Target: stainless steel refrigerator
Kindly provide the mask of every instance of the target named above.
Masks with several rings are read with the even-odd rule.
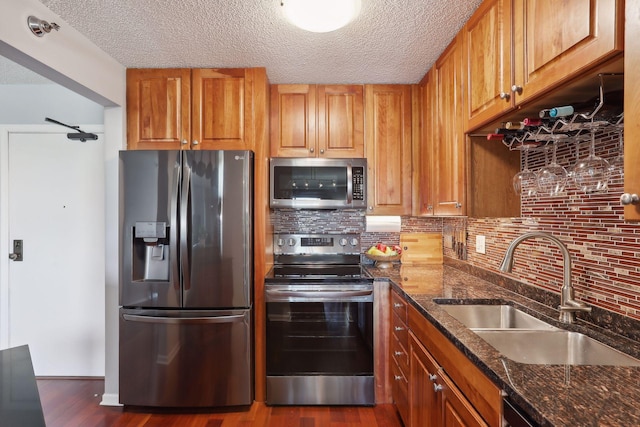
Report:
[[[120,402],[125,405],[167,407],[203,407],[249,405],[253,400],[252,315],[253,241],[252,221],[253,153],[249,151],[120,151],[120,279],[119,360]]]

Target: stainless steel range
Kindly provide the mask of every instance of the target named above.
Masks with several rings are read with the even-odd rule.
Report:
[[[373,365],[373,279],[360,264],[360,246],[358,234],[324,235],[281,234],[274,237],[275,264],[265,280],[267,346],[267,405],[375,405]]]

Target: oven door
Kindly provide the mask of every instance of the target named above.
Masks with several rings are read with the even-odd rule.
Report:
[[[271,285],[266,288],[267,334],[267,403],[274,405],[371,405],[375,404],[373,370],[373,285]]]

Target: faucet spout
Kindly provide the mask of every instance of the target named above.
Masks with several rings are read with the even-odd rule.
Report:
[[[579,311],[584,312],[590,312],[592,309],[582,302],[574,300],[574,289],[571,280],[571,256],[565,244],[556,237],[548,233],[542,232],[528,232],[516,238],[511,242],[506,251],[500,267],[500,271],[505,272],[511,272],[513,267],[513,259],[515,250],[519,244],[526,240],[537,238],[541,238],[549,241],[555,244],[559,249],[563,258],[563,284],[561,290],[561,302],[559,307],[560,313],[560,320],[565,323],[573,323],[575,320],[575,313]]]

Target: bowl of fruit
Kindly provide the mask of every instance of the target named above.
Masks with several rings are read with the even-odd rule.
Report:
[[[374,261],[374,265],[379,268],[388,268],[392,267],[393,262],[400,261],[402,249],[397,245],[386,245],[382,243],[378,243],[375,245],[370,247],[365,253],[365,257]]]

